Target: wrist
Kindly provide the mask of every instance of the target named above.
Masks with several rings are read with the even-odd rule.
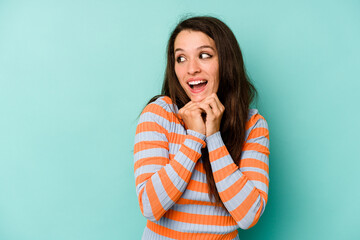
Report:
[[[220,134],[220,131],[218,130],[216,131],[214,131],[206,135],[206,138],[211,138],[218,133]]]
[[[187,130],[191,130],[189,131],[195,132],[202,135],[206,137],[206,130],[204,129],[199,129],[188,127],[190,128],[185,129]]]
[[[221,147],[224,145],[221,135],[220,131],[217,131],[217,132],[211,135],[206,137],[206,142],[209,152]]]
[[[205,143],[206,136],[203,134],[193,130],[189,129],[185,130],[187,131],[187,135],[193,140],[197,142],[202,144],[202,148],[204,148],[206,145],[206,141]]]
[[[218,130],[212,130],[214,131],[210,131],[206,133],[206,137],[209,137],[213,135],[218,132],[220,131]]]

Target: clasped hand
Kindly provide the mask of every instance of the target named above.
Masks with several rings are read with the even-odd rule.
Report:
[[[222,116],[225,108],[219,100],[216,94],[213,93],[200,102],[194,102],[190,101],[183,107],[179,110],[179,114],[188,129],[195,131],[202,134],[206,135],[207,137],[215,133],[220,130],[220,125]]]

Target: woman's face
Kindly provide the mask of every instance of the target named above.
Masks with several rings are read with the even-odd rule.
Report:
[[[175,71],[177,77],[182,87],[185,91],[190,99],[195,102],[199,102],[203,100],[211,94],[217,92],[219,85],[219,67],[217,50],[214,41],[209,36],[202,32],[189,30],[182,30],[177,36],[174,43]]]

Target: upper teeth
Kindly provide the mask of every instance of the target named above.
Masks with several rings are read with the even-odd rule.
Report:
[[[205,80],[195,80],[197,81],[191,81],[187,83],[190,85],[195,85],[206,82]]]

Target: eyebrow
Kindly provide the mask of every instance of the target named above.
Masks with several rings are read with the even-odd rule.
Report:
[[[209,45],[204,45],[197,48],[199,50],[200,49],[209,48],[213,50],[214,52],[215,50],[215,49]],[[185,50],[181,48],[177,48],[177,50],[176,48],[174,52],[180,51],[184,51]]]

